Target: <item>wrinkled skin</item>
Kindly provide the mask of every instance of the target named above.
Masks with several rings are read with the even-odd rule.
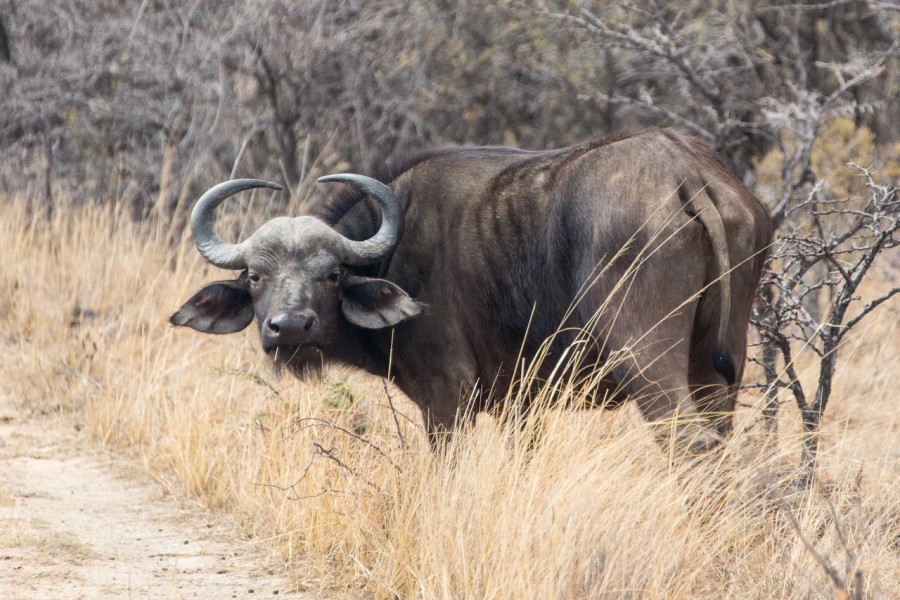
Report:
[[[236,281],[208,284],[171,317],[172,323],[216,334],[239,331],[256,318],[263,349],[278,365],[302,377],[318,372],[325,360],[351,365],[383,377],[390,371],[397,384],[421,409],[432,442],[460,421],[503,400],[523,365],[538,360],[538,380],[573,372],[589,383],[588,397],[610,406],[632,397],[663,440],[672,433],[693,450],[707,450],[728,430],[743,368],[749,315],[772,230],[767,211],[702,142],[667,131],[653,130],[630,136],[618,136],[558,150],[533,152],[504,148],[442,148],[421,154],[382,178],[386,186],[358,176],[332,176],[364,190],[314,207],[309,216],[273,219],[241,244],[225,244],[212,229],[212,209],[236,190],[272,184],[230,182],[222,193],[206,192],[191,217],[198,248],[215,265],[243,271]],[[617,357],[606,377],[590,377],[611,356]],[[684,421],[674,429],[666,423],[677,414]],[[549,339],[549,351],[538,359],[540,346]]]

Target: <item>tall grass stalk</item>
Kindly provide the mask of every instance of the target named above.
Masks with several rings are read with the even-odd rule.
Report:
[[[765,455],[758,450],[754,431],[734,438],[732,448],[693,463],[670,460],[631,405],[615,411],[585,411],[565,406],[579,387],[564,379],[533,403],[542,409],[479,417],[473,425],[453,435],[445,453],[429,452],[416,409],[393,388],[359,373],[332,368],[320,383],[274,380],[258,349],[253,330],[218,338],[170,328],[165,319],[202,282],[224,277],[204,264],[187,241],[173,248],[166,228],[132,222],[124,211],[92,205],[54,213],[52,222],[28,216],[25,197],[0,202],[0,236],[6,253],[0,267],[0,338],[4,359],[0,392],[27,411],[49,412],[85,425],[83,431],[100,446],[131,459],[168,491],[232,514],[247,542],[263,544],[301,587],[327,590],[323,595],[374,598],[774,598],[831,597],[832,585],[799,536],[810,539],[816,551],[840,569],[862,570],[866,598],[900,597],[900,427],[895,384],[900,338],[897,309],[886,308],[844,349],[845,360],[822,431],[821,484],[803,495],[786,497],[799,531],[771,499],[771,491],[792,478],[801,438],[795,415],[783,410],[779,447]],[[740,422],[750,422],[763,399],[744,394]]]

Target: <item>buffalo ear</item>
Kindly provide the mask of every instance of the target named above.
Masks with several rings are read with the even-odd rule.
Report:
[[[245,328],[252,322],[254,311],[245,272],[237,280],[215,282],[204,287],[188,300],[170,319],[170,323],[177,326],[186,326],[205,333],[218,334],[234,333]]]
[[[367,278],[349,275],[343,283],[341,309],[346,319],[355,325],[370,329],[376,329],[394,326],[405,320],[419,315],[424,309],[423,305],[411,299],[408,294],[396,285],[386,280]]]

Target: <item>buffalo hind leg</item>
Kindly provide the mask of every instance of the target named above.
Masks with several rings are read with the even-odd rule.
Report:
[[[725,386],[719,381],[712,380],[698,384],[693,382],[691,387],[694,404],[706,422],[722,436],[727,436],[732,432],[734,409],[736,402],[737,390],[736,386]]]
[[[690,364],[690,347],[699,300],[697,294],[705,284],[704,269],[681,268],[683,263],[673,264],[670,256],[703,256],[704,244],[699,230],[685,228],[680,235],[667,240],[663,248],[643,262],[635,274],[622,273],[619,280],[628,282],[613,292],[607,291],[611,285],[596,287],[597,298],[589,297],[586,306],[607,306],[597,315],[599,327],[595,337],[603,340],[615,378],[628,397],[634,399],[644,417],[652,424],[660,441],[666,444],[671,440],[691,452],[706,452],[718,444],[721,438],[717,432],[705,424],[702,414],[691,395]],[[614,270],[609,273],[610,280],[615,281],[619,273]],[[612,300],[605,300],[604,293],[612,293]],[[665,289],[660,289],[659,282],[665,282]]]
[[[693,454],[700,454],[708,452],[718,445],[721,440],[719,433],[710,427],[706,420],[695,404],[689,391],[686,381],[677,385],[670,379],[664,383],[649,381],[641,377],[640,380],[632,381],[627,387],[642,414],[655,430],[656,439],[665,447],[671,442]]]
[[[648,343],[642,348],[633,348],[626,358],[622,358],[613,371],[623,390],[635,400],[642,414],[656,430],[656,437],[663,444],[673,441],[691,453],[705,453],[720,443],[721,438],[718,432],[711,427],[692,397],[688,376],[688,355],[685,341],[671,342],[676,336],[662,335],[663,331],[659,331],[652,344]]]

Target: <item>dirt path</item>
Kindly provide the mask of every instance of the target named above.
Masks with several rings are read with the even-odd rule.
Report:
[[[80,449],[73,431],[66,431],[48,419],[22,420],[8,407],[0,406],[0,597],[4,599],[55,599],[134,598],[209,599],[286,597],[297,599],[309,597],[288,591],[288,580],[260,569],[266,562],[257,549],[242,543],[224,521],[199,510],[190,510],[162,494],[157,485],[128,474],[125,468],[106,457]]]

